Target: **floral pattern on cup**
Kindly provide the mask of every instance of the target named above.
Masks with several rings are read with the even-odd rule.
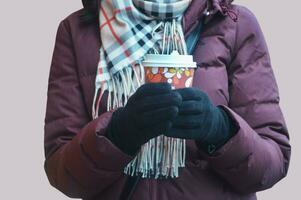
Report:
[[[192,82],[195,69],[191,68],[177,68],[157,67],[145,67],[145,74],[146,82],[154,83],[163,82],[167,82],[171,84],[173,89],[183,88],[192,86]]]

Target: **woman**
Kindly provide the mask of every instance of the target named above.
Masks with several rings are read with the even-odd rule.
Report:
[[[210,200],[233,199],[256,199],[256,192],[270,188],[287,174],[290,157],[290,149],[288,132],[279,105],[278,89],[272,70],[268,51],[263,34],[255,17],[247,8],[232,4],[230,0],[175,0],[171,1],[159,0],[106,1],[84,0],[84,8],[72,14],[61,22],[58,29],[49,78],[48,97],[45,121],[45,169],[51,184],[69,197],[88,199],[202,199]],[[129,78],[134,78],[135,68],[130,66],[117,70],[118,63],[114,63],[111,57],[115,49],[110,49],[109,43],[117,44],[117,50],[130,53],[119,62],[129,59],[139,62],[134,52],[146,52],[156,45],[156,41],[147,47],[145,43],[155,41],[150,32],[135,32],[133,26],[135,20],[145,24],[141,29],[154,28],[166,18],[182,19],[181,24],[186,37],[198,26],[202,23],[202,31],[193,55],[198,66],[194,75],[193,88],[172,90],[169,84],[132,83],[133,90],[130,95],[110,88],[117,81],[128,80],[121,77],[121,71],[125,69],[131,70]],[[135,168],[135,173],[127,173],[126,169],[137,155],[142,152],[141,147],[152,139],[159,137],[160,133],[172,138],[186,139],[186,155],[185,164],[166,176],[160,172],[158,177],[153,177],[149,170],[145,172]],[[149,38],[142,46],[137,39],[136,43],[140,45],[137,51],[128,48],[126,40],[140,36]],[[125,32],[132,34],[129,38],[121,36]],[[174,9],[160,9],[168,4]],[[114,74],[118,74],[119,78],[115,79]],[[119,98],[116,104],[114,99]]]

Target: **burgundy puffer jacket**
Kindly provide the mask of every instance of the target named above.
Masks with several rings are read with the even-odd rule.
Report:
[[[161,180],[144,179],[139,182],[133,196],[133,200],[165,200],[169,199],[190,200],[200,199],[205,200],[250,200],[256,199],[256,192],[270,188],[287,174],[290,157],[290,149],[288,133],[279,104],[278,90],[272,69],[268,50],[263,34],[255,17],[246,7],[230,4],[231,1],[209,0],[212,12],[204,14],[206,0],[194,0],[184,16],[183,24],[186,36],[201,19],[205,17],[205,23],[194,56],[198,66],[194,79],[193,86],[205,91],[215,105],[223,105],[239,128],[238,133],[220,149],[210,156],[198,149],[192,140],[187,140],[187,154],[186,167],[182,170],[179,179]],[[105,101],[101,102],[103,107],[101,116],[92,121],[91,111],[94,94],[96,72],[99,56],[100,39],[97,24],[85,25],[80,24],[79,16],[84,10],[79,10],[69,16],[61,22],[58,29],[49,78],[47,107],[45,121],[45,152],[46,156],[45,169],[51,185],[70,197],[94,200],[118,200],[127,178],[123,173],[123,169],[132,158],[122,152],[104,136],[96,136],[96,132],[104,134],[112,113],[105,111]]]

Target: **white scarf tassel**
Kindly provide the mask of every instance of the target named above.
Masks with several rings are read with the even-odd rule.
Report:
[[[124,173],[131,176],[141,175],[142,178],[169,178],[167,177],[175,178],[179,176],[179,169],[185,167],[186,143],[184,139],[171,138],[162,135],[152,139],[142,146],[140,150],[133,160],[124,168]],[[125,106],[129,98],[141,85],[145,83],[145,71],[140,59],[138,60],[136,65],[124,68],[115,74],[110,74],[110,78],[105,81],[97,81],[96,86],[96,91],[101,90],[100,98],[104,93],[104,91],[108,90],[107,105],[107,110],[113,110],[119,107]],[[187,49],[181,24],[180,23],[181,19],[175,19],[171,21],[161,22],[153,28],[152,36],[160,39],[156,39],[157,43],[149,51],[149,53],[166,54],[171,54],[174,50],[181,54],[187,54]],[[99,114],[99,102],[96,102],[97,92],[93,100],[93,105],[97,104],[96,108],[93,106],[93,115],[95,119]],[[100,57],[102,62],[105,62],[103,51]],[[99,68],[106,65],[102,63]],[[184,1],[188,3],[190,1]]]
[[[146,178],[155,177],[153,178],[166,177],[164,178],[170,177],[174,178],[179,176],[179,168],[183,167],[185,166],[186,144],[184,139],[170,138],[162,135],[152,139],[141,147],[141,149],[137,156],[128,164],[124,170],[125,173],[129,175],[134,176],[141,174],[142,178]],[[163,34],[161,46],[161,53],[170,53],[174,50],[176,50],[182,54],[187,54],[186,46],[182,29],[180,25],[174,19],[173,22],[169,22],[163,23],[156,27],[156,31],[161,26],[163,29]],[[139,78],[144,80],[144,69],[140,62],[140,74]],[[133,68],[133,71],[137,81],[138,80],[137,75],[135,68]],[[180,43],[174,42],[180,40]],[[131,80],[131,78],[125,80],[127,81]],[[154,52],[158,52],[158,50],[154,50]]]

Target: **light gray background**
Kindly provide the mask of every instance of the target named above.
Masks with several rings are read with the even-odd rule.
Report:
[[[81,0],[43,0],[11,1],[7,0],[1,2],[0,15],[0,119],[1,126],[0,149],[0,181],[1,199],[9,200],[30,199],[65,200],[69,199],[49,185],[43,169],[44,154],[43,149],[43,127],[46,104],[47,81],[56,32],[59,21],[77,9],[81,8]],[[300,12],[301,2],[297,0],[278,1],[266,0],[236,0],[237,4],[245,5],[255,13],[264,32],[270,52],[274,70],[280,90],[281,104],[289,128],[293,150],[290,169],[287,177],[271,189],[258,194],[260,200],[282,200],[290,195],[290,199],[297,199],[300,193],[296,188],[300,188],[301,168],[301,153],[300,104],[300,91],[301,79],[300,75],[301,21]]]

